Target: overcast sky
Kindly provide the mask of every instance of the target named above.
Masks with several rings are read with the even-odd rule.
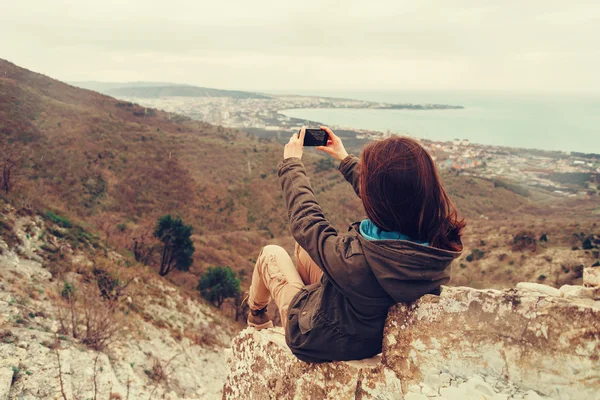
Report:
[[[201,1],[195,0],[0,0],[0,57],[32,70],[66,81],[160,81],[185,83],[218,88],[264,90],[304,89],[308,90],[491,89],[529,91],[583,91],[600,92],[600,0],[555,1],[551,0],[437,0],[302,1],[226,0]]]

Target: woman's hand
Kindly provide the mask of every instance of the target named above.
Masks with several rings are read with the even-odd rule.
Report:
[[[329,139],[326,146],[317,146],[316,149],[324,152],[332,156],[335,160],[341,161],[348,156],[348,154],[344,147],[342,141],[339,137],[335,135],[333,131],[327,127],[321,126],[320,128],[328,133]]]
[[[303,150],[303,146],[306,129],[304,125],[298,133],[293,134],[289,142],[285,145],[283,158],[285,159],[293,157],[302,158]]]

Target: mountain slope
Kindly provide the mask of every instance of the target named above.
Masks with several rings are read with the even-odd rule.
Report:
[[[19,143],[23,149],[23,160],[17,173],[11,201],[43,211],[50,209],[81,224],[87,229],[98,234],[113,247],[124,251],[132,249],[133,241],[144,239],[149,246],[157,243],[150,237],[156,218],[167,213],[178,215],[194,227],[195,260],[190,273],[174,273],[170,277],[178,283],[195,289],[198,274],[211,265],[229,265],[242,275],[243,285],[247,287],[254,262],[261,247],[270,242],[281,244],[289,250],[293,249],[293,240],[289,235],[286,212],[283,207],[276,167],[281,158],[282,145],[268,139],[257,139],[244,132],[214,126],[177,115],[151,109],[71,86],[0,60],[0,132]],[[528,198],[479,179],[444,172],[442,179],[462,215],[468,218],[465,256],[483,240],[503,229],[507,238],[497,243],[498,251],[511,246],[509,237],[533,224],[530,220],[546,219],[553,226],[567,226],[565,222],[575,218],[586,233],[592,229],[594,204],[581,203],[569,204],[546,194],[533,192]],[[360,201],[336,169],[336,163],[318,163],[320,156],[307,149],[304,161],[319,201],[331,222],[343,232],[350,223],[361,219],[364,214]],[[458,274],[469,273],[468,283],[485,286],[489,281],[472,263]],[[570,247],[566,238],[555,244]],[[552,266],[560,270],[560,263]]]
[[[142,265],[132,263],[125,257],[106,248],[104,244],[89,236],[72,241],[79,228],[66,228],[40,215],[28,215],[26,210],[14,208],[0,199],[0,393],[10,399],[125,398],[135,399],[162,398],[219,398],[226,369],[226,351],[236,327],[224,314],[202,301],[197,293],[183,290],[161,279]]]
[[[52,209],[98,232],[114,246],[123,249],[131,246],[132,239],[150,231],[159,216],[168,213],[177,214],[194,227],[197,260],[191,273],[196,273],[209,265],[231,265],[236,269],[252,267],[252,259],[267,241],[288,234],[286,216],[282,206],[276,167],[281,158],[282,146],[264,139],[260,141],[247,134],[124,102],[93,92],[73,87],[0,60],[0,131],[23,146],[24,159],[19,172],[13,195],[39,209]],[[347,205],[340,208],[333,204],[340,212],[333,216],[334,223],[347,224],[347,215],[357,214],[360,204],[349,187],[338,176],[334,181],[322,174],[315,174],[315,184],[321,187],[339,186],[338,195],[350,198]],[[309,170],[314,171],[314,157],[307,153],[306,160]]]

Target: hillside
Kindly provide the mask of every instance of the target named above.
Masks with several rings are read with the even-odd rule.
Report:
[[[280,204],[275,168],[280,156],[280,146],[266,142],[261,143],[241,132],[229,130],[119,101],[90,91],[79,89],[17,67],[3,60],[0,64],[0,120],[2,132],[22,144],[25,156],[19,172],[14,193],[18,200],[35,208],[52,209],[99,232],[112,244],[123,249],[130,246],[132,238],[141,235],[153,226],[158,216],[168,213],[178,214],[195,227],[199,267],[215,263],[243,264],[261,243],[286,230]],[[229,238],[224,244],[221,237],[225,232]],[[223,246],[235,246],[233,252]]]
[[[112,250],[79,227],[65,228],[61,220],[15,208],[0,199],[0,399],[71,399],[100,398],[109,399],[190,398],[219,399],[226,369],[226,349],[237,329],[226,316],[200,299],[197,293],[183,290],[163,280],[143,266]]]
[[[244,132],[214,126],[177,115],[146,108],[71,86],[0,60],[0,132],[22,145],[22,159],[10,198],[19,206],[45,211],[51,210],[80,224],[115,248],[125,252],[132,249],[133,239],[145,238],[152,246],[151,231],[158,216],[170,213],[180,216],[194,227],[195,261],[189,273],[174,273],[169,278],[189,288],[196,287],[198,274],[210,265],[229,265],[240,273],[246,286],[259,248],[270,241],[292,250],[293,245],[281,199],[276,167],[281,158],[282,145],[268,139],[258,139]],[[482,259],[464,263],[465,268],[456,267],[456,279],[477,286],[507,286],[515,280],[531,280],[532,272],[522,276],[529,254],[513,253],[511,240],[523,229],[533,230],[536,236],[549,232],[550,240],[538,252],[560,248],[562,258],[572,258],[586,264],[594,263],[594,252],[572,249],[573,233],[597,234],[598,203],[591,200],[564,200],[542,191],[533,191],[526,196],[489,182],[448,172],[441,177],[459,210],[468,220],[465,257],[485,241],[497,252],[510,254],[501,261],[505,274],[488,274],[482,266],[493,252],[487,250]],[[338,172],[337,165],[311,151],[306,152],[304,159],[317,196],[331,222],[343,232],[349,223],[361,219],[363,212],[360,202]],[[564,263],[546,261],[553,275]]]

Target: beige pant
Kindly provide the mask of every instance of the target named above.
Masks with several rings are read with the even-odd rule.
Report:
[[[295,249],[296,265],[282,247],[274,245],[268,245],[263,248],[256,263],[253,273],[251,286],[249,292],[249,299],[248,304],[251,309],[258,310],[267,306],[272,297],[279,309],[282,323],[285,329],[287,322],[288,308],[293,297],[305,286],[319,281],[323,273],[306,252],[296,242]]]

